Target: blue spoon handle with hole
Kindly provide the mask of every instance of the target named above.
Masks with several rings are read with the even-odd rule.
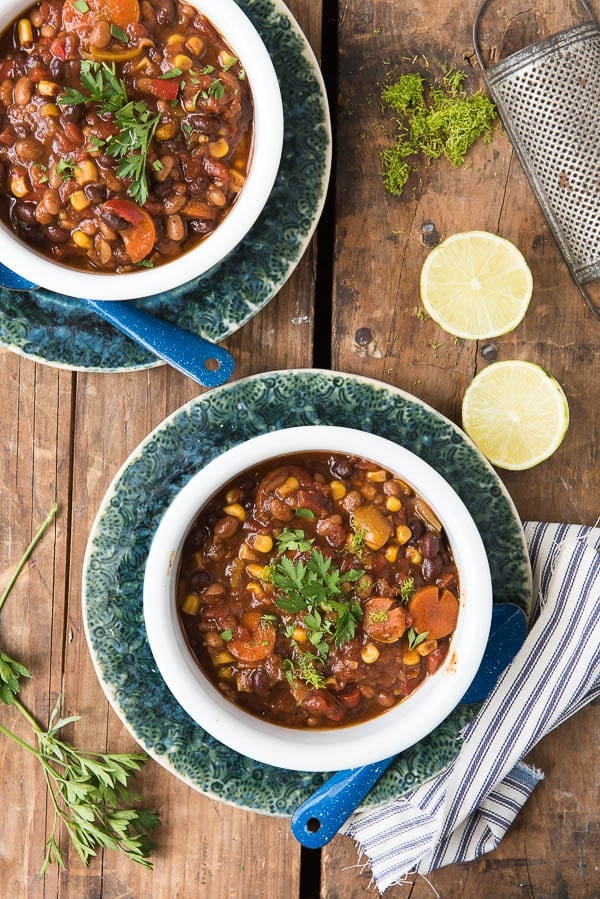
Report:
[[[225,349],[203,338],[147,313],[124,301],[98,301],[81,299],[81,301],[103,318],[136,342],[184,374],[206,387],[215,387],[227,382],[233,373],[235,363],[232,355]],[[36,285],[0,264],[0,286],[16,290],[36,290]]]
[[[396,758],[394,756],[372,764],[338,772],[331,777],[307,800],[296,810],[291,819],[291,827],[294,837],[306,848],[319,849],[329,843],[371,789]],[[462,700],[463,703],[475,703],[484,700],[492,690],[502,672],[512,660],[524,642],[527,628],[525,614],[517,605],[507,603],[494,605],[490,633],[485,653],[475,678]]]

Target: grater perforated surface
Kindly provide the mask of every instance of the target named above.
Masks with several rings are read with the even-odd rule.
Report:
[[[478,38],[479,21],[490,0],[481,0],[472,25],[474,48],[490,93],[531,186],[574,280],[594,316],[600,320],[600,310],[585,287],[588,282],[600,280],[600,27],[587,0],[579,0],[590,20],[527,46],[488,68],[484,65]]]
[[[523,166],[562,251],[577,280],[583,283],[600,278],[600,32],[595,24],[587,23],[573,28],[519,51],[487,70],[486,77],[490,91],[521,160]]]

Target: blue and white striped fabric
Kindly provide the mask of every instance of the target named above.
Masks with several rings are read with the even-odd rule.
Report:
[[[501,677],[476,718],[466,727],[460,752],[452,765],[431,781],[395,801],[353,817],[342,831],[353,837],[369,861],[374,880],[381,893],[394,884],[405,882],[409,872],[426,874],[445,865],[471,860],[496,848],[543,774],[523,764],[521,759],[546,734],[600,694],[600,529],[558,524],[525,523],[525,531],[532,563],[534,596],[533,623],[524,646]]]

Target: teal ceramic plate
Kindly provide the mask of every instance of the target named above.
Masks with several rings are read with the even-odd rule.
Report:
[[[279,0],[236,0],[258,29],[275,65],[282,92],[285,130],[282,164],[272,193],[261,217],[243,242],[216,270],[177,289],[134,302],[137,306],[217,343],[235,332],[275,296],[298,264],[309,243],[323,208],[331,164],[331,132],[326,96],[319,67],[307,41],[286,6]],[[44,290],[22,292],[0,289],[0,345],[40,362],[70,369],[120,371],[159,365],[155,357],[85,308],[81,302]]]
[[[325,371],[301,370],[262,374],[210,391],[179,409],[146,438],[121,469],[106,494],[90,535],[84,569],[84,623],[94,665],[109,700],[134,737],[151,756],[189,785],[214,798],[261,813],[287,816],[325,780],[327,773],[304,773],[261,765],[221,745],[193,722],[173,698],[157,671],[146,636],[143,614],[143,585],[145,561],[154,534],[164,512],[178,490],[216,455],[249,438],[277,428],[311,424],[349,426],[380,434],[416,453],[440,471],[462,497],[479,528],[489,556],[495,600],[515,602],[528,610],[531,590],[531,574],[523,531],[513,505],[500,480],[475,447],[455,425],[411,395],[373,380]],[[459,747],[458,734],[474,714],[474,707],[460,706],[430,737],[400,755],[372,791],[364,805],[378,804],[432,777],[455,758]]]

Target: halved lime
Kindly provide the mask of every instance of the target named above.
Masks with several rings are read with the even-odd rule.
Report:
[[[436,247],[428,256],[421,271],[420,288],[423,305],[431,318],[447,332],[466,339],[485,339],[504,334],[515,328],[523,318],[530,302],[533,286],[532,274],[525,259],[516,246],[509,241],[493,233],[481,231],[471,231],[452,235]]]
[[[540,366],[530,362],[511,360],[495,363],[482,370],[473,380],[465,392],[462,407],[462,420],[464,429],[481,451],[494,466],[509,470],[522,470],[531,468],[549,457],[561,444],[569,425],[569,411],[567,399],[559,383]]]

